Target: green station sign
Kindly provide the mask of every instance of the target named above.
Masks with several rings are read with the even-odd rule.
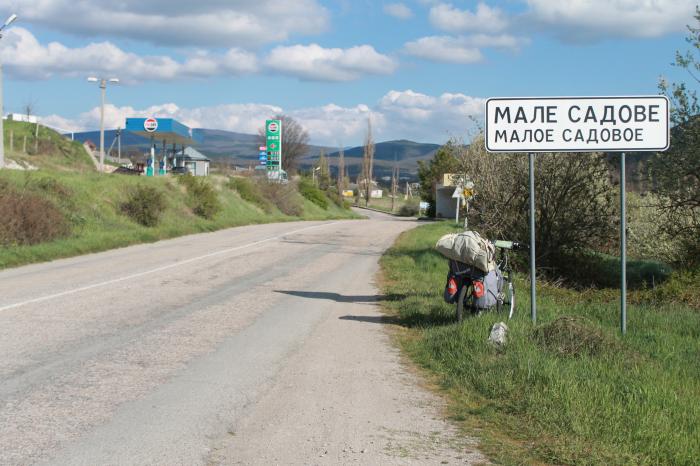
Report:
[[[282,150],[282,120],[266,120],[266,139],[267,161],[267,171],[277,171],[281,170]]]

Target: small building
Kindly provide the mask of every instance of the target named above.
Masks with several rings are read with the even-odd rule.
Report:
[[[178,154],[178,157],[174,158],[173,163],[173,167],[185,167],[189,173],[195,176],[209,176],[210,164],[211,160],[192,147],[190,146],[184,149],[184,154]]]
[[[38,120],[37,116],[33,115],[14,113],[10,113],[7,118],[8,119],[13,121],[29,123],[35,124],[39,121]]]
[[[435,215],[439,218],[452,218],[456,216],[457,202],[457,198],[452,197],[455,191],[455,186],[446,186],[442,184],[436,184],[435,191]]]

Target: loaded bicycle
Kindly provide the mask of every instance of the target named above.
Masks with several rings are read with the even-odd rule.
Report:
[[[509,320],[515,315],[516,297],[513,271],[509,256],[510,251],[527,248],[523,244],[513,241],[498,240],[492,242],[482,238],[476,232],[466,232],[459,235],[447,235],[438,242],[438,250],[449,258],[448,279],[444,294],[445,301],[456,305],[456,317],[460,323],[467,314],[477,315],[484,311],[496,308],[497,312],[507,311]],[[452,241],[452,247],[440,246],[442,241]]]

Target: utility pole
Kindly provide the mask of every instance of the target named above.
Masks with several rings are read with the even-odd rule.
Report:
[[[0,61],[0,168],[3,168],[5,164],[4,159],[4,129],[3,120],[4,116],[3,97],[2,64]],[[17,19],[17,14],[12,14],[5,22],[0,28],[0,41],[2,38],[2,31],[5,29],[13,22]]]
[[[120,79],[116,78],[109,78],[109,79],[93,77],[88,77],[88,82],[98,82],[101,90],[100,124],[100,141],[99,164],[99,168],[100,172],[104,173],[104,157],[105,153],[104,148],[104,110],[105,104],[107,83],[118,84]]]
[[[399,167],[395,165],[392,171],[392,181],[391,190],[392,200],[391,205],[392,203],[391,209],[393,214],[395,207],[395,200],[398,192],[399,174]]]

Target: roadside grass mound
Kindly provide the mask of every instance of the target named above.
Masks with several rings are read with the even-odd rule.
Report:
[[[82,173],[95,172],[95,166],[80,142],[69,140],[50,128],[39,125],[38,140],[35,136],[36,132],[36,124],[6,120],[3,125],[4,129],[5,155],[7,160],[11,160],[21,165],[30,166],[41,169],[59,172],[77,172]],[[26,151],[24,143],[26,137]]]
[[[567,357],[596,356],[615,347],[615,342],[590,320],[580,315],[562,315],[550,322],[535,329],[533,335],[536,342],[541,348],[551,351],[560,356]]]
[[[171,176],[148,178],[91,172],[79,173],[40,170],[30,171],[0,170],[0,196],[5,200],[0,207],[1,211],[0,269],[31,263],[95,252],[185,235],[251,224],[303,220],[351,219],[360,217],[351,211],[332,205],[323,209],[306,200],[291,186],[293,192],[279,191],[279,196],[291,199],[297,215],[288,215],[270,202],[270,212],[265,212],[229,188],[229,177],[209,176],[204,195],[195,193],[196,200],[201,201],[214,193],[221,206],[213,216],[208,203],[195,203],[191,192],[182,186],[176,177]],[[4,221],[20,215],[34,215],[23,223]],[[17,233],[20,224],[26,226],[26,233]],[[29,207],[19,207],[21,201],[31,203]]]
[[[448,262],[433,250],[436,239],[456,229],[448,223],[438,222],[404,233],[382,259],[384,305],[391,316],[388,320],[399,325],[398,342],[414,361],[427,370],[450,399],[450,416],[461,424],[468,436],[478,432],[483,450],[497,462],[507,464],[697,464],[700,449],[700,311],[669,297],[653,304],[643,300],[677,280],[674,274],[657,288],[632,290],[628,310],[628,333],[623,338],[619,333],[619,291],[614,289],[571,289],[558,284],[538,282],[538,326],[533,326],[529,317],[528,284],[521,276],[515,276],[518,301],[515,316],[508,323],[508,344],[498,348],[486,343],[492,324],[507,320],[507,315],[491,312],[456,323],[454,307],[441,301]],[[696,296],[700,294],[696,287],[687,287]]]

